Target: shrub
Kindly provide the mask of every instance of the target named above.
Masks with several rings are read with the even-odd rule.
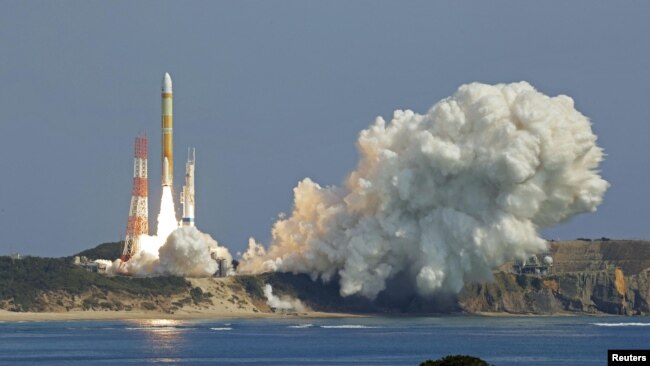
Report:
[[[195,287],[190,290],[190,295],[192,299],[195,304],[199,304],[203,299],[203,292],[201,288],[199,287]]]
[[[156,308],[155,304],[154,304],[150,302],[142,302],[141,305],[141,307],[147,310],[155,310]]]
[[[181,277],[134,278],[120,276],[108,276],[101,274],[89,272],[82,268],[73,264],[69,258],[50,258],[26,257],[20,260],[13,260],[9,257],[0,257],[0,302],[4,300],[8,303],[13,300],[14,308],[18,311],[30,311],[47,310],[47,305],[38,300],[41,294],[52,291],[62,291],[68,293],[72,298],[91,290],[99,297],[106,298],[105,294],[109,292],[122,292],[134,295],[151,296],[169,296],[186,291],[187,287],[185,280]],[[92,303],[85,303],[86,308],[93,307]]]
[[[479,358],[474,357],[465,355],[450,355],[434,361],[432,360],[428,360],[420,364],[420,366],[490,366],[487,362]]]

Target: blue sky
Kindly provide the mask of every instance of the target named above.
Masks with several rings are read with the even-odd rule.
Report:
[[[612,185],[600,209],[543,232],[547,238],[568,239],[577,237],[650,238],[647,209],[650,203],[650,102],[650,52],[648,47],[650,2],[546,1],[328,2],[284,1],[180,2],[132,1],[3,1],[0,16],[0,239],[0,254],[17,252],[40,255],[68,255],[103,242],[120,240],[124,234],[131,190],[133,137],[142,131],[150,136],[150,215],[153,228],[160,198],[160,85],[163,73],[169,71],[174,79],[174,115],[177,193],[181,184],[186,146],[197,147],[197,225],[235,252],[244,248],[250,235],[267,244],[277,213],[291,210],[294,185],[306,176],[324,185],[340,184],[357,162],[356,135],[379,115],[390,118],[394,109],[410,109],[422,113],[440,99],[452,94],[460,84],[475,81],[493,83],[526,80],[546,94],[570,94],[579,110],[590,118],[607,155],[601,173]]]

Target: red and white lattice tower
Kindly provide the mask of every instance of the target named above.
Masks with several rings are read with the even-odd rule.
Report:
[[[127,261],[140,251],[140,236],[149,233],[148,220],[148,188],[147,165],[147,152],[148,140],[146,136],[140,136],[135,139],[134,173],[133,180],[133,186],[128,219],[126,236],[122,256],[122,261]]]

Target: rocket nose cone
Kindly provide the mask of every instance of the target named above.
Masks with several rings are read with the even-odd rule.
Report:
[[[172,91],[172,81],[170,76],[169,73],[165,73],[163,80],[162,91],[166,93],[171,93]]]

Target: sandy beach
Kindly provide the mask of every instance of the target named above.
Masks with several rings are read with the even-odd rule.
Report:
[[[190,320],[204,320],[221,319],[248,318],[252,319],[257,318],[326,318],[359,317],[359,315],[340,313],[306,312],[296,313],[262,313],[215,311],[206,310],[204,311],[179,311],[172,314],[168,313],[152,311],[80,311],[58,312],[13,312],[4,310],[0,310],[0,322],[25,322],[85,320],[132,320],[155,319]]]
[[[47,302],[50,306],[49,311],[37,312],[17,312],[0,309],[0,322],[41,321],[98,320],[128,320],[161,319],[179,320],[196,319],[208,320],[213,319],[254,318],[313,318],[358,317],[359,315],[340,313],[319,312],[306,309],[301,311],[291,310],[281,310],[273,311],[264,300],[251,298],[246,291],[235,283],[232,277],[225,278],[187,278],[193,288],[200,287],[204,293],[212,294],[198,303],[194,303],[187,293],[181,293],[165,297],[142,297],[120,293],[112,293],[104,294],[99,292],[89,293],[84,296],[78,296],[72,301],[68,295],[64,294],[51,293],[47,294]],[[118,302],[123,305],[124,309],[107,309],[97,308],[83,309],[83,298],[90,298],[97,301]],[[67,309],[60,306],[56,306],[56,302],[64,302],[71,308]],[[142,303],[150,305],[152,309],[144,309]]]

